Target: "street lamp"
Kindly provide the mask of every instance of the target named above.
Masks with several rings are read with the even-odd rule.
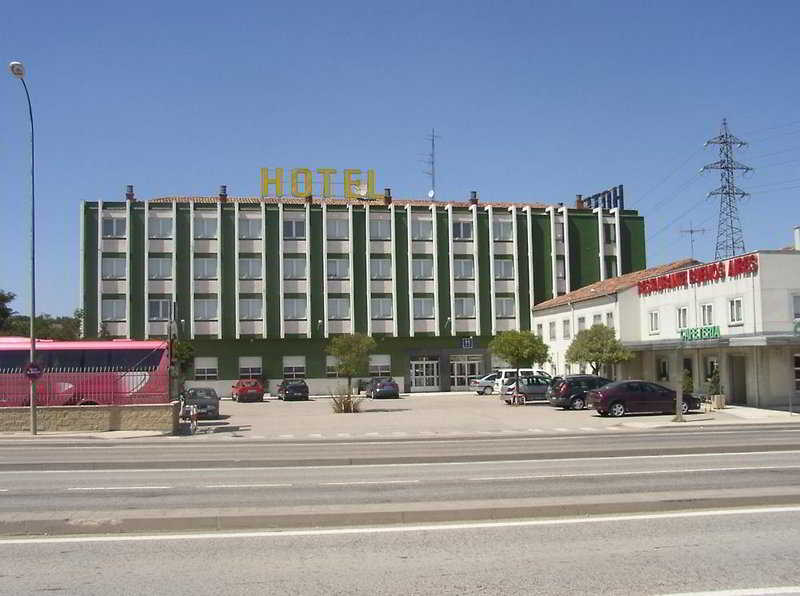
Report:
[[[35,329],[34,325],[36,313],[35,306],[35,188],[34,167],[35,163],[34,142],[34,125],[30,97],[25,80],[25,67],[20,61],[11,61],[9,65],[9,70],[14,77],[20,80],[25,91],[29,110],[30,130],[31,165],[30,218],[30,257],[31,261],[30,272],[30,359],[31,366],[35,361]],[[36,381],[34,377],[30,377],[30,416],[31,434],[37,435],[36,405]]]

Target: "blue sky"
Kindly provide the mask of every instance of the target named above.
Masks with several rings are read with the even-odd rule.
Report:
[[[138,198],[172,195],[212,195],[225,183],[231,195],[257,195],[261,166],[375,168],[378,188],[389,186],[398,198],[423,197],[429,185],[421,160],[432,126],[441,136],[437,144],[438,197],[459,201],[475,188],[484,200],[573,202],[576,193],[589,194],[624,183],[627,206],[640,209],[646,219],[650,265],[689,255],[689,241],[678,233],[692,222],[711,231],[696,240],[695,256],[709,260],[714,256],[717,204],[703,197],[720,184],[717,173],[697,174],[702,165],[719,159],[714,148],[701,149],[727,116],[733,132],[752,144],[736,156],[757,169],[739,184],[754,195],[740,206],[747,249],[774,248],[790,243],[792,226],[800,223],[795,198],[800,190],[800,80],[797,75],[799,2],[780,2],[418,2],[188,3],[168,2],[107,3],[18,1],[0,39],[0,57],[26,62],[37,130],[37,311],[66,314],[78,306],[79,201],[121,199],[126,184],[135,184]],[[16,310],[28,311],[28,127],[24,91],[8,74],[0,80],[0,108],[4,117],[0,145],[0,248],[0,288],[17,292]]]

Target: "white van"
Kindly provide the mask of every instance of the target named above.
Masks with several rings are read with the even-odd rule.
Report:
[[[517,369],[509,368],[501,368],[494,371],[497,376],[494,382],[494,391],[501,394],[503,388],[508,382],[516,377]],[[551,378],[551,375],[545,371],[532,368],[520,368],[519,373],[521,377],[540,376]]]

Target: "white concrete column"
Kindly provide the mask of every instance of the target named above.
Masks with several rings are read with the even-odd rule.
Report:
[[[614,217],[614,221],[616,237],[615,246],[615,254],[617,266],[617,274],[618,276],[623,274],[622,266],[621,241],[621,210],[618,208],[614,208],[610,210]]]
[[[266,228],[267,220],[266,216],[267,214],[266,203],[262,202],[261,206],[262,224],[261,266],[262,298],[262,337],[267,339],[268,335],[267,289],[267,280],[268,278],[266,268],[267,238]]]
[[[284,213],[284,205],[282,202],[278,204],[278,215],[279,219],[278,234],[278,248],[279,290],[279,299],[280,337],[285,339],[285,325],[283,308],[284,300]],[[307,309],[310,307],[307,303]]]
[[[239,220],[240,216],[240,204],[236,200],[235,207],[235,220],[234,224],[235,246],[235,265],[234,269],[235,279],[235,334],[236,340],[240,338],[240,287],[239,257],[240,251],[240,224]]]
[[[311,211],[311,207],[310,203],[306,202],[305,207],[305,227],[306,231],[305,250],[305,264],[306,286],[306,293],[307,309],[306,314],[307,326],[306,337],[312,338],[312,325],[314,324],[311,313],[311,274],[310,269],[311,247],[311,223],[310,219]]]
[[[97,262],[97,328],[96,332],[99,337],[103,321],[102,320],[102,265],[103,243],[102,227],[103,219],[103,201],[98,201],[98,220],[97,233],[98,241],[96,258]]]
[[[194,299],[195,293],[194,266],[195,242],[194,224],[195,222],[195,203],[193,200],[189,202],[190,208],[190,253],[189,268],[190,286],[189,307],[190,329],[190,339],[194,339],[195,335]]]
[[[82,200],[80,203],[80,233],[79,256],[80,260],[79,269],[79,304],[81,309],[85,308],[84,300],[85,290],[84,286],[85,282],[85,267],[84,263],[85,255],[85,223],[86,201]],[[80,336],[85,338],[85,326],[84,328],[85,317],[82,317],[80,323]]]
[[[555,207],[549,205],[546,210],[550,217],[551,250],[552,291],[552,297],[554,298],[558,296],[557,254],[556,225]]]
[[[478,206],[473,204],[470,208],[472,212],[473,220],[473,248],[474,270],[474,289],[476,325],[476,335],[482,335],[480,299],[481,295],[480,280],[480,270],[479,259],[480,249],[478,237]],[[491,240],[492,228],[490,221],[490,238]],[[493,278],[489,286],[493,288]],[[493,263],[489,266],[493,268]],[[493,304],[490,308],[493,308]]]
[[[454,254],[453,231],[453,220],[452,205],[448,204],[446,208],[448,216],[448,236],[449,252],[448,250],[449,265],[450,311],[451,315],[450,320],[450,335],[455,336],[455,302],[454,279]]]
[[[131,339],[132,335],[131,328],[132,319],[131,304],[130,300],[131,296],[131,242],[132,228],[131,224],[132,220],[131,216],[132,206],[132,201],[126,201],[125,215],[126,219],[126,236],[125,243],[126,265],[125,303],[126,307],[126,338]]]
[[[605,244],[604,231],[603,208],[599,207],[593,209],[593,213],[597,214],[598,220],[598,230],[599,250],[598,254],[599,258],[599,262],[600,280],[606,280],[605,253]]]
[[[148,202],[144,202],[144,271],[143,290],[144,298],[143,302],[144,318],[144,339],[149,339],[150,335],[149,320],[149,243],[149,208],[150,206]]]
[[[348,227],[349,249],[348,253],[349,267],[349,299],[351,307],[350,330],[352,334],[355,331],[354,320],[354,261],[353,212],[353,204],[348,204]],[[370,280],[368,271],[366,275],[368,285]],[[327,300],[326,302],[326,317],[327,315]]]
[[[395,205],[392,203],[389,208],[391,221],[391,256],[392,294],[392,311],[393,333],[394,337],[399,336],[399,322],[397,314],[397,299],[399,290],[397,276],[397,261],[398,257],[397,253],[395,240],[396,236]],[[371,318],[371,304],[368,304],[368,312]],[[407,222],[407,228],[408,236],[410,239],[410,228]],[[367,302],[371,303],[371,291]],[[369,269],[367,272],[368,283],[371,283],[369,279]]]
[[[515,321],[516,329],[521,331],[520,294],[520,281],[519,268],[518,245],[518,236],[517,207],[513,206],[509,208],[512,219],[512,243],[513,257],[514,279]]]
[[[494,220],[493,206],[484,207],[488,213],[489,225],[489,258],[490,280],[490,299],[492,307],[491,334],[496,336],[496,299],[495,266],[494,260],[495,258],[495,244],[493,224]],[[476,314],[477,316],[478,291],[477,258],[477,251],[475,258],[476,272],[475,278],[476,296]],[[475,225],[475,242],[477,245],[477,222]],[[478,320],[475,325],[479,324]]]
[[[177,201],[172,201],[172,242],[171,265],[171,304],[170,313],[172,321],[177,325],[181,325],[176,312],[177,290],[177,252],[178,248],[177,225]],[[179,335],[185,330],[179,328]]]
[[[534,305],[534,253],[533,249],[532,210],[530,206],[526,206],[524,209],[527,216],[527,239],[529,279],[529,306],[531,310],[531,329],[534,330],[532,309]]]
[[[564,234],[564,251],[565,273],[565,287],[566,293],[570,293],[571,291],[570,251],[568,218],[568,208],[565,206],[559,208],[559,212],[562,213]]]
[[[436,205],[431,205],[429,208],[432,215],[432,235],[433,257],[434,298],[435,336],[440,336],[440,290],[438,278],[439,267],[438,248],[438,233],[437,210]],[[413,336],[414,321],[413,316],[413,291],[409,291],[409,315],[411,330],[411,335]]]
[[[408,265],[408,279],[409,289],[408,294],[409,322],[409,334],[412,338],[415,335],[413,313],[413,288],[414,284],[413,277],[412,235],[412,210],[410,204],[406,204],[405,209],[407,220],[407,243]],[[435,286],[434,295],[434,305],[435,319],[438,321],[438,286]],[[437,330],[436,335],[438,335],[438,322],[437,325]],[[393,295],[397,295],[396,289]]]
[[[322,237],[323,253],[322,257],[323,293],[323,334],[326,339],[328,336],[328,295],[329,291],[328,278],[328,244],[327,221],[327,199],[322,200]]]
[[[364,257],[365,259],[366,285],[366,305],[367,335],[371,337],[372,331],[371,295],[372,283],[370,272],[371,262],[371,242],[370,219],[370,205],[366,203],[365,208],[365,246],[366,248]],[[394,250],[392,249],[391,257],[392,261],[391,265],[392,283],[396,293],[395,259]],[[392,244],[392,248],[394,245],[394,221],[392,220],[391,224]],[[354,305],[351,301],[351,321],[354,325]]]
[[[222,203],[217,201],[217,290],[217,335],[218,339],[222,339],[223,316],[222,315],[222,264],[221,255],[223,243],[223,231],[222,208]],[[238,295],[236,298],[237,309],[238,311]]]

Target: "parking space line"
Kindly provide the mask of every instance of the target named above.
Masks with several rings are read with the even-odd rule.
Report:
[[[125,490],[168,490],[174,488],[171,486],[121,486],[119,487],[72,487],[65,489],[68,491],[102,491]]]
[[[323,435],[318,433],[313,433],[315,434],[308,434],[309,438],[323,438]]]
[[[279,435],[278,438],[285,439],[289,439],[294,438],[294,435],[292,434],[281,434],[283,435]]]
[[[569,432],[569,428],[557,427],[552,430],[559,432]]]
[[[392,484],[410,484],[419,483],[419,480],[413,479],[415,480],[390,480],[368,481],[333,482],[320,483],[321,486],[339,486],[362,485]]]
[[[285,487],[290,487],[294,485],[287,483],[265,483],[263,484],[230,484],[208,485],[204,485],[203,488],[262,488]]]

